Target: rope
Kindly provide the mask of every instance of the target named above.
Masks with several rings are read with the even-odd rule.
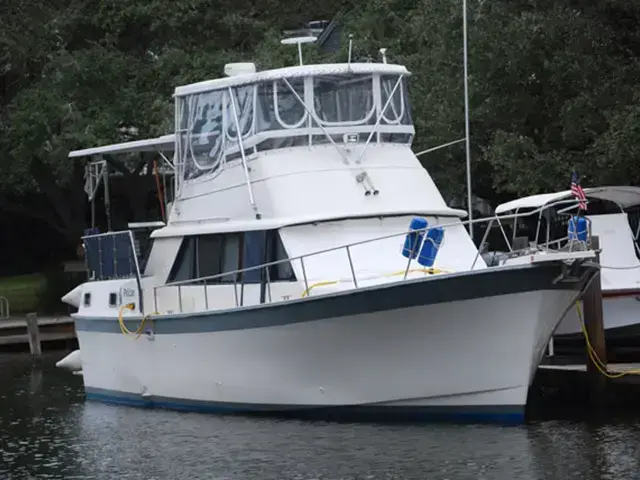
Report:
[[[406,270],[401,270],[387,274],[381,276],[386,277],[408,274],[409,273],[420,272],[425,274],[429,274],[452,273],[448,270],[445,270],[433,267],[427,268],[418,268]],[[334,280],[330,281],[321,281],[313,284],[303,291],[301,298],[308,296],[311,290],[316,287],[337,284],[345,280]],[[380,278],[376,276],[360,279],[363,280],[369,280],[375,278]],[[347,280],[349,281],[353,283],[353,280]]]
[[[121,331],[122,334],[128,337],[132,335],[135,336],[134,340],[137,340],[142,335],[145,323],[152,315],[159,315],[159,313],[155,312],[144,315],[141,322],[135,332],[132,331],[127,328],[124,321],[123,314],[125,309],[133,310],[134,306],[133,304],[126,304],[121,306],[119,310],[118,320]]]
[[[581,328],[584,336],[588,354],[592,362],[601,374],[608,378],[613,379],[620,378],[629,375],[640,375],[640,369],[635,369],[613,374],[608,372],[606,364],[599,358],[590,341],[582,313],[579,300],[576,304],[577,313],[581,324]]]
[[[320,286],[330,285],[339,283],[340,281],[338,280],[334,280],[336,281],[322,281],[311,285],[311,286],[302,292],[301,298],[308,296],[310,291],[314,288]]]

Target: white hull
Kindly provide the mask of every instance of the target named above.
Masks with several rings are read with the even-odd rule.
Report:
[[[603,317],[604,327],[608,337],[613,335],[618,336],[635,335],[640,333],[640,295],[604,297],[602,301],[603,307]],[[577,309],[573,308],[568,313],[556,330],[555,335],[571,335],[582,334],[582,327],[578,316]],[[584,312],[584,306],[581,311]]]
[[[117,319],[76,318],[79,341],[83,357],[83,377],[88,397],[112,402],[208,411],[292,410],[328,407],[388,407],[400,407],[434,412],[522,421],[529,386],[548,341],[564,311],[578,294],[577,285],[573,288],[537,290],[308,321],[303,320],[259,328],[245,328],[187,333],[169,333],[180,322],[196,322],[193,317],[173,318],[171,327],[155,324],[156,333],[142,336],[136,341],[117,332]],[[276,306],[271,315],[278,315],[281,306]],[[90,327],[97,322],[103,325],[99,328]]]

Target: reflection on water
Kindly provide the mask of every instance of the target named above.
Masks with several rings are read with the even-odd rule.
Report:
[[[0,356],[0,479],[214,479],[218,480],[245,479],[323,479],[451,479],[634,479],[640,469],[640,420],[621,420],[597,425],[578,422],[544,422],[523,427],[350,424],[216,416],[110,406],[84,401],[81,377],[57,370],[52,365],[61,355],[46,358],[44,370],[31,370],[27,356]]]

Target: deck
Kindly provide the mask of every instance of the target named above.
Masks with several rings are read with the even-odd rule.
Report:
[[[41,344],[43,349],[45,349],[50,346],[63,344],[76,341],[76,333],[72,318],[65,315],[59,316],[46,316],[38,317]],[[7,319],[0,319],[0,349],[4,350],[19,349],[24,349],[28,350],[28,339],[26,317],[20,316],[13,316]]]

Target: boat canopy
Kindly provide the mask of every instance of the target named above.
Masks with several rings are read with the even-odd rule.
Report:
[[[640,187],[624,186],[604,186],[602,187],[593,187],[584,189],[585,195],[588,198],[603,200],[615,203],[622,209],[630,208],[635,206],[640,205]],[[571,198],[573,193],[569,190],[559,192],[534,195],[513,200],[500,205],[496,208],[495,212],[498,216],[503,213],[526,208],[540,208],[559,201]]]
[[[80,150],[76,150],[69,153],[69,158],[74,158],[104,154],[116,154],[140,152],[173,152],[175,145],[175,134],[168,134],[159,137],[107,145]]]
[[[409,76],[410,72],[402,65],[379,63],[342,63],[340,64],[318,64],[288,67],[241,74],[228,77],[219,78],[176,87],[174,93],[175,97],[190,95],[218,90],[243,86],[251,84],[276,81],[283,78],[291,79],[296,78],[324,76],[363,75],[369,75],[373,74],[399,76],[397,75]]]

